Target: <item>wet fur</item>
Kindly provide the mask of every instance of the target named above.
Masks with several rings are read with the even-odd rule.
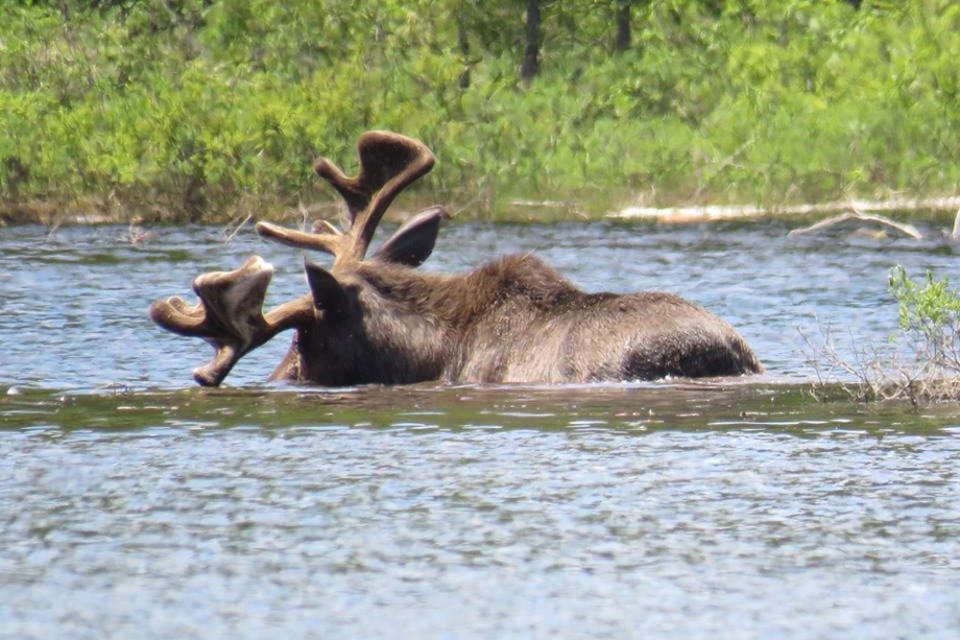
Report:
[[[462,276],[447,276],[420,272],[412,268],[375,259],[351,265],[333,273],[347,297],[336,309],[324,309],[324,300],[316,300],[320,312],[317,325],[299,330],[289,353],[272,377],[337,386],[367,383],[410,383],[431,380],[454,382],[527,382],[550,383],[657,379],[667,376],[693,377],[735,375],[762,371],[762,367],[741,337],[729,324],[703,309],[671,294],[655,292],[620,295],[582,292],[543,261],[529,254],[503,257]]]

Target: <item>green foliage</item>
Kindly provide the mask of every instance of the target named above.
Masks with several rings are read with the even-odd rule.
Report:
[[[911,280],[902,266],[898,265],[890,270],[889,288],[898,303],[899,321],[906,344],[914,353],[913,367],[902,367],[897,376],[896,395],[907,397],[915,403],[921,400],[956,400],[960,395],[960,294],[950,288],[947,277],[937,281],[928,270],[921,282]]]
[[[957,338],[956,330],[960,325],[960,294],[950,288],[948,277],[936,280],[931,272],[927,271],[921,282],[913,281],[900,264],[891,269],[889,277],[889,290],[898,303],[898,316],[901,329],[909,333],[917,334],[935,345],[947,341],[951,342]]]
[[[788,202],[880,195],[892,191],[922,194],[952,191],[960,179],[960,7],[948,0],[849,3],[832,0],[648,0],[557,0],[543,3],[541,74],[526,88],[518,80],[525,3],[518,0],[367,1],[301,0],[40,0],[7,4],[0,37],[0,201],[8,204],[40,199],[70,203],[85,197],[118,200],[125,210],[162,211],[178,217],[224,216],[249,203],[280,209],[318,196],[310,166],[319,153],[350,165],[356,136],[367,128],[390,128],[424,139],[441,161],[430,179],[417,187],[422,198],[469,205],[480,216],[517,197],[545,200],[574,199],[598,213],[639,197],[656,202]],[[613,53],[615,8],[626,2],[632,9],[632,46],[625,52]]]
[[[826,343],[817,348],[817,354],[811,361],[816,368],[821,387],[832,383],[837,372],[843,376],[837,382],[855,401],[907,400],[916,405],[932,402],[960,400],[960,292],[951,289],[948,278],[936,279],[928,270],[920,280],[913,280],[902,266],[898,265],[889,271],[888,290],[897,303],[900,332],[891,336],[887,345],[871,345],[865,348],[854,347],[856,357],[851,360],[840,356],[833,346],[829,333],[825,334]],[[850,385],[851,375],[856,381]]]

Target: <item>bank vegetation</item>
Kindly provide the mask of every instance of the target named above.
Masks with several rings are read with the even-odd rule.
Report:
[[[439,0],[356,0],[13,0],[4,4],[0,40],[0,220],[17,221],[69,214],[96,214],[121,220],[220,221],[247,215],[283,216],[328,198],[310,172],[314,158],[322,154],[350,166],[358,134],[373,127],[396,130],[425,141],[437,154],[439,165],[415,192],[415,199],[444,202],[468,217],[599,215],[628,206],[739,205],[773,207],[851,199],[925,198],[954,195],[960,176],[960,5],[949,0],[870,1],[808,0]]]
[[[934,402],[960,402],[960,292],[950,286],[949,277],[937,278],[929,271],[919,278],[911,277],[902,266],[896,265],[889,272],[889,292],[897,303],[899,330],[885,343],[854,346],[852,355],[840,355],[828,327],[816,339],[806,336],[809,349],[809,362],[817,373],[819,384],[814,387],[814,394],[826,398],[838,387],[849,397],[857,402],[890,401],[908,401],[916,406]]]

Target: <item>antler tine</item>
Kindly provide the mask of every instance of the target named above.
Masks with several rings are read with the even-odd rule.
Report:
[[[150,317],[162,327],[180,335],[202,337],[214,347],[216,353],[210,362],[193,370],[194,379],[203,386],[218,386],[241,357],[268,341],[280,331],[314,321],[314,307],[309,295],[284,304],[264,316],[262,310],[265,294],[273,273],[273,267],[255,255],[249,259],[238,269],[228,272],[211,272],[197,277],[194,281],[194,289],[200,301],[192,307],[178,297],[155,302],[150,306]]]
[[[372,131],[364,134],[357,143],[360,160],[360,170],[354,181],[361,190],[369,194],[367,201],[359,211],[352,213],[350,233],[352,240],[350,248],[354,259],[361,260],[366,252],[378,224],[395,197],[408,186],[431,170],[435,162],[434,154],[419,141],[394,133],[382,131]],[[359,198],[352,204],[345,193],[349,208],[360,204]]]
[[[324,233],[314,232],[307,232],[291,229],[266,222],[258,222],[255,226],[257,233],[264,237],[268,238],[290,247],[322,251],[337,256],[344,254],[349,243],[348,238],[327,222]]]
[[[326,158],[319,159],[315,165],[315,172],[338,191],[347,205],[351,228],[343,234],[327,222],[315,227],[313,233],[292,230],[265,222],[257,223],[256,230],[263,236],[292,247],[324,251],[335,255],[335,264],[362,260],[371,241],[376,228],[393,199],[405,188],[432,169],[436,158],[425,145],[411,138],[387,131],[370,131],[361,136],[357,145],[360,164],[359,173],[354,177],[348,177],[334,164]]]

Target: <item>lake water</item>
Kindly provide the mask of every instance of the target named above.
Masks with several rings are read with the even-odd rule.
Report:
[[[960,256],[954,244],[832,235],[788,238],[789,224],[768,223],[673,227],[624,224],[496,225],[448,223],[425,269],[458,273],[502,253],[535,251],[587,290],[669,290],[708,307],[737,326],[769,370],[763,377],[717,383],[634,383],[557,387],[414,386],[323,389],[264,383],[288,345],[284,335],[242,360],[220,390],[196,389],[189,372],[211,355],[205,343],[162,332],[145,315],[150,301],[172,295],[191,297],[190,282],[200,272],[233,268],[255,253],[277,267],[267,300],[270,307],[305,292],[300,252],[262,241],[248,226],[227,243],[215,227],[154,227],[142,244],[131,244],[126,227],[0,227],[0,638],[184,637],[228,638],[336,638],[957,637],[960,627],[960,410],[954,406],[855,405],[841,397],[820,404],[809,397],[817,374],[807,359],[827,328],[842,356],[884,341],[896,328],[896,309],[885,289],[888,267],[902,263],[912,273],[956,274]]]

